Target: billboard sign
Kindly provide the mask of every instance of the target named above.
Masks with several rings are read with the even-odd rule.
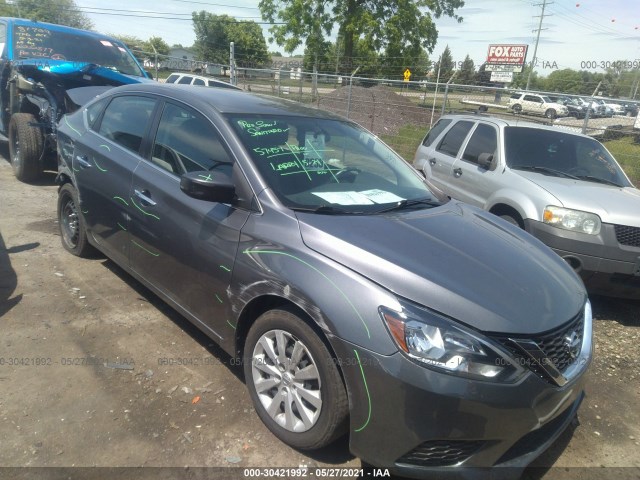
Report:
[[[486,62],[489,64],[499,64],[522,65],[525,63],[528,45],[524,44],[515,45],[511,44],[494,44],[489,46],[488,53]]]

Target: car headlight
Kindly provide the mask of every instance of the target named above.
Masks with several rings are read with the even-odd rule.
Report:
[[[596,235],[600,233],[601,225],[601,221],[598,215],[592,213],[552,206],[548,206],[544,209],[543,216],[543,222],[556,227],[564,229],[592,235]]]
[[[414,306],[403,305],[402,313],[381,306],[379,311],[397,345],[407,356],[427,367],[441,372],[468,377],[479,380],[507,382],[515,382],[524,372],[523,368],[516,363],[506,351],[478,333],[459,325],[432,311]]]

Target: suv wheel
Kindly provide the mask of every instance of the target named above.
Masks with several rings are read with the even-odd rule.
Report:
[[[556,111],[553,109],[549,109],[545,112],[545,116],[550,119],[555,119],[556,117]]]
[[[255,321],[248,333],[244,350],[244,369],[245,381],[257,413],[272,433],[289,445],[301,449],[317,449],[327,445],[347,431],[348,402],[344,384],[333,359],[324,343],[307,323],[294,313],[283,309],[267,311]]]
[[[43,147],[44,139],[40,128],[34,125],[37,121],[34,115],[26,113],[16,113],[11,116],[9,127],[9,150],[11,162],[14,171],[14,175],[21,181],[27,182],[36,180],[42,172],[40,159],[43,154]]]
[[[515,114],[518,114],[522,112],[522,106],[518,104],[514,104],[516,105],[513,105],[512,109]]]

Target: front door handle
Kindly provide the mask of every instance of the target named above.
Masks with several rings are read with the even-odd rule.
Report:
[[[428,160],[431,166],[432,164],[432,166],[436,165],[436,159],[434,158],[429,158]]]
[[[92,166],[88,159],[85,155],[76,155],[76,160],[80,166],[80,167],[85,168],[91,168]]]
[[[152,206],[156,206],[156,202],[151,198],[150,193],[146,190],[143,191],[135,189],[134,191],[135,195],[148,205]]]
[[[453,170],[454,177],[459,178],[461,175],[462,177],[462,170],[461,168],[457,168]]]

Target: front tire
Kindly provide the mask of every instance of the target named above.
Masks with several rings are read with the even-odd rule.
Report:
[[[43,145],[44,141],[41,129],[33,124],[38,122],[32,114],[24,113],[16,113],[11,116],[9,127],[9,150],[11,162],[16,178],[21,181],[26,182],[30,182],[35,180],[42,174],[42,167],[40,163],[40,159],[43,153]]]
[[[71,184],[67,183],[60,188],[58,198],[58,204],[57,208],[60,233],[63,247],[72,254],[76,256],[85,258],[90,256],[93,251],[93,247],[88,243],[84,221],[81,213],[76,189]]]
[[[545,112],[545,116],[549,119],[555,119],[557,115],[556,111],[553,109],[549,109]]]
[[[518,104],[514,104],[512,108],[514,114],[520,114],[522,111],[522,106]]]
[[[277,309],[266,312],[257,319],[248,332],[244,350],[244,368],[245,380],[256,411],[263,422],[275,436],[294,448],[312,450],[326,446],[347,431],[348,403],[345,387],[339,372],[327,347],[312,328],[299,316],[285,309]]]

